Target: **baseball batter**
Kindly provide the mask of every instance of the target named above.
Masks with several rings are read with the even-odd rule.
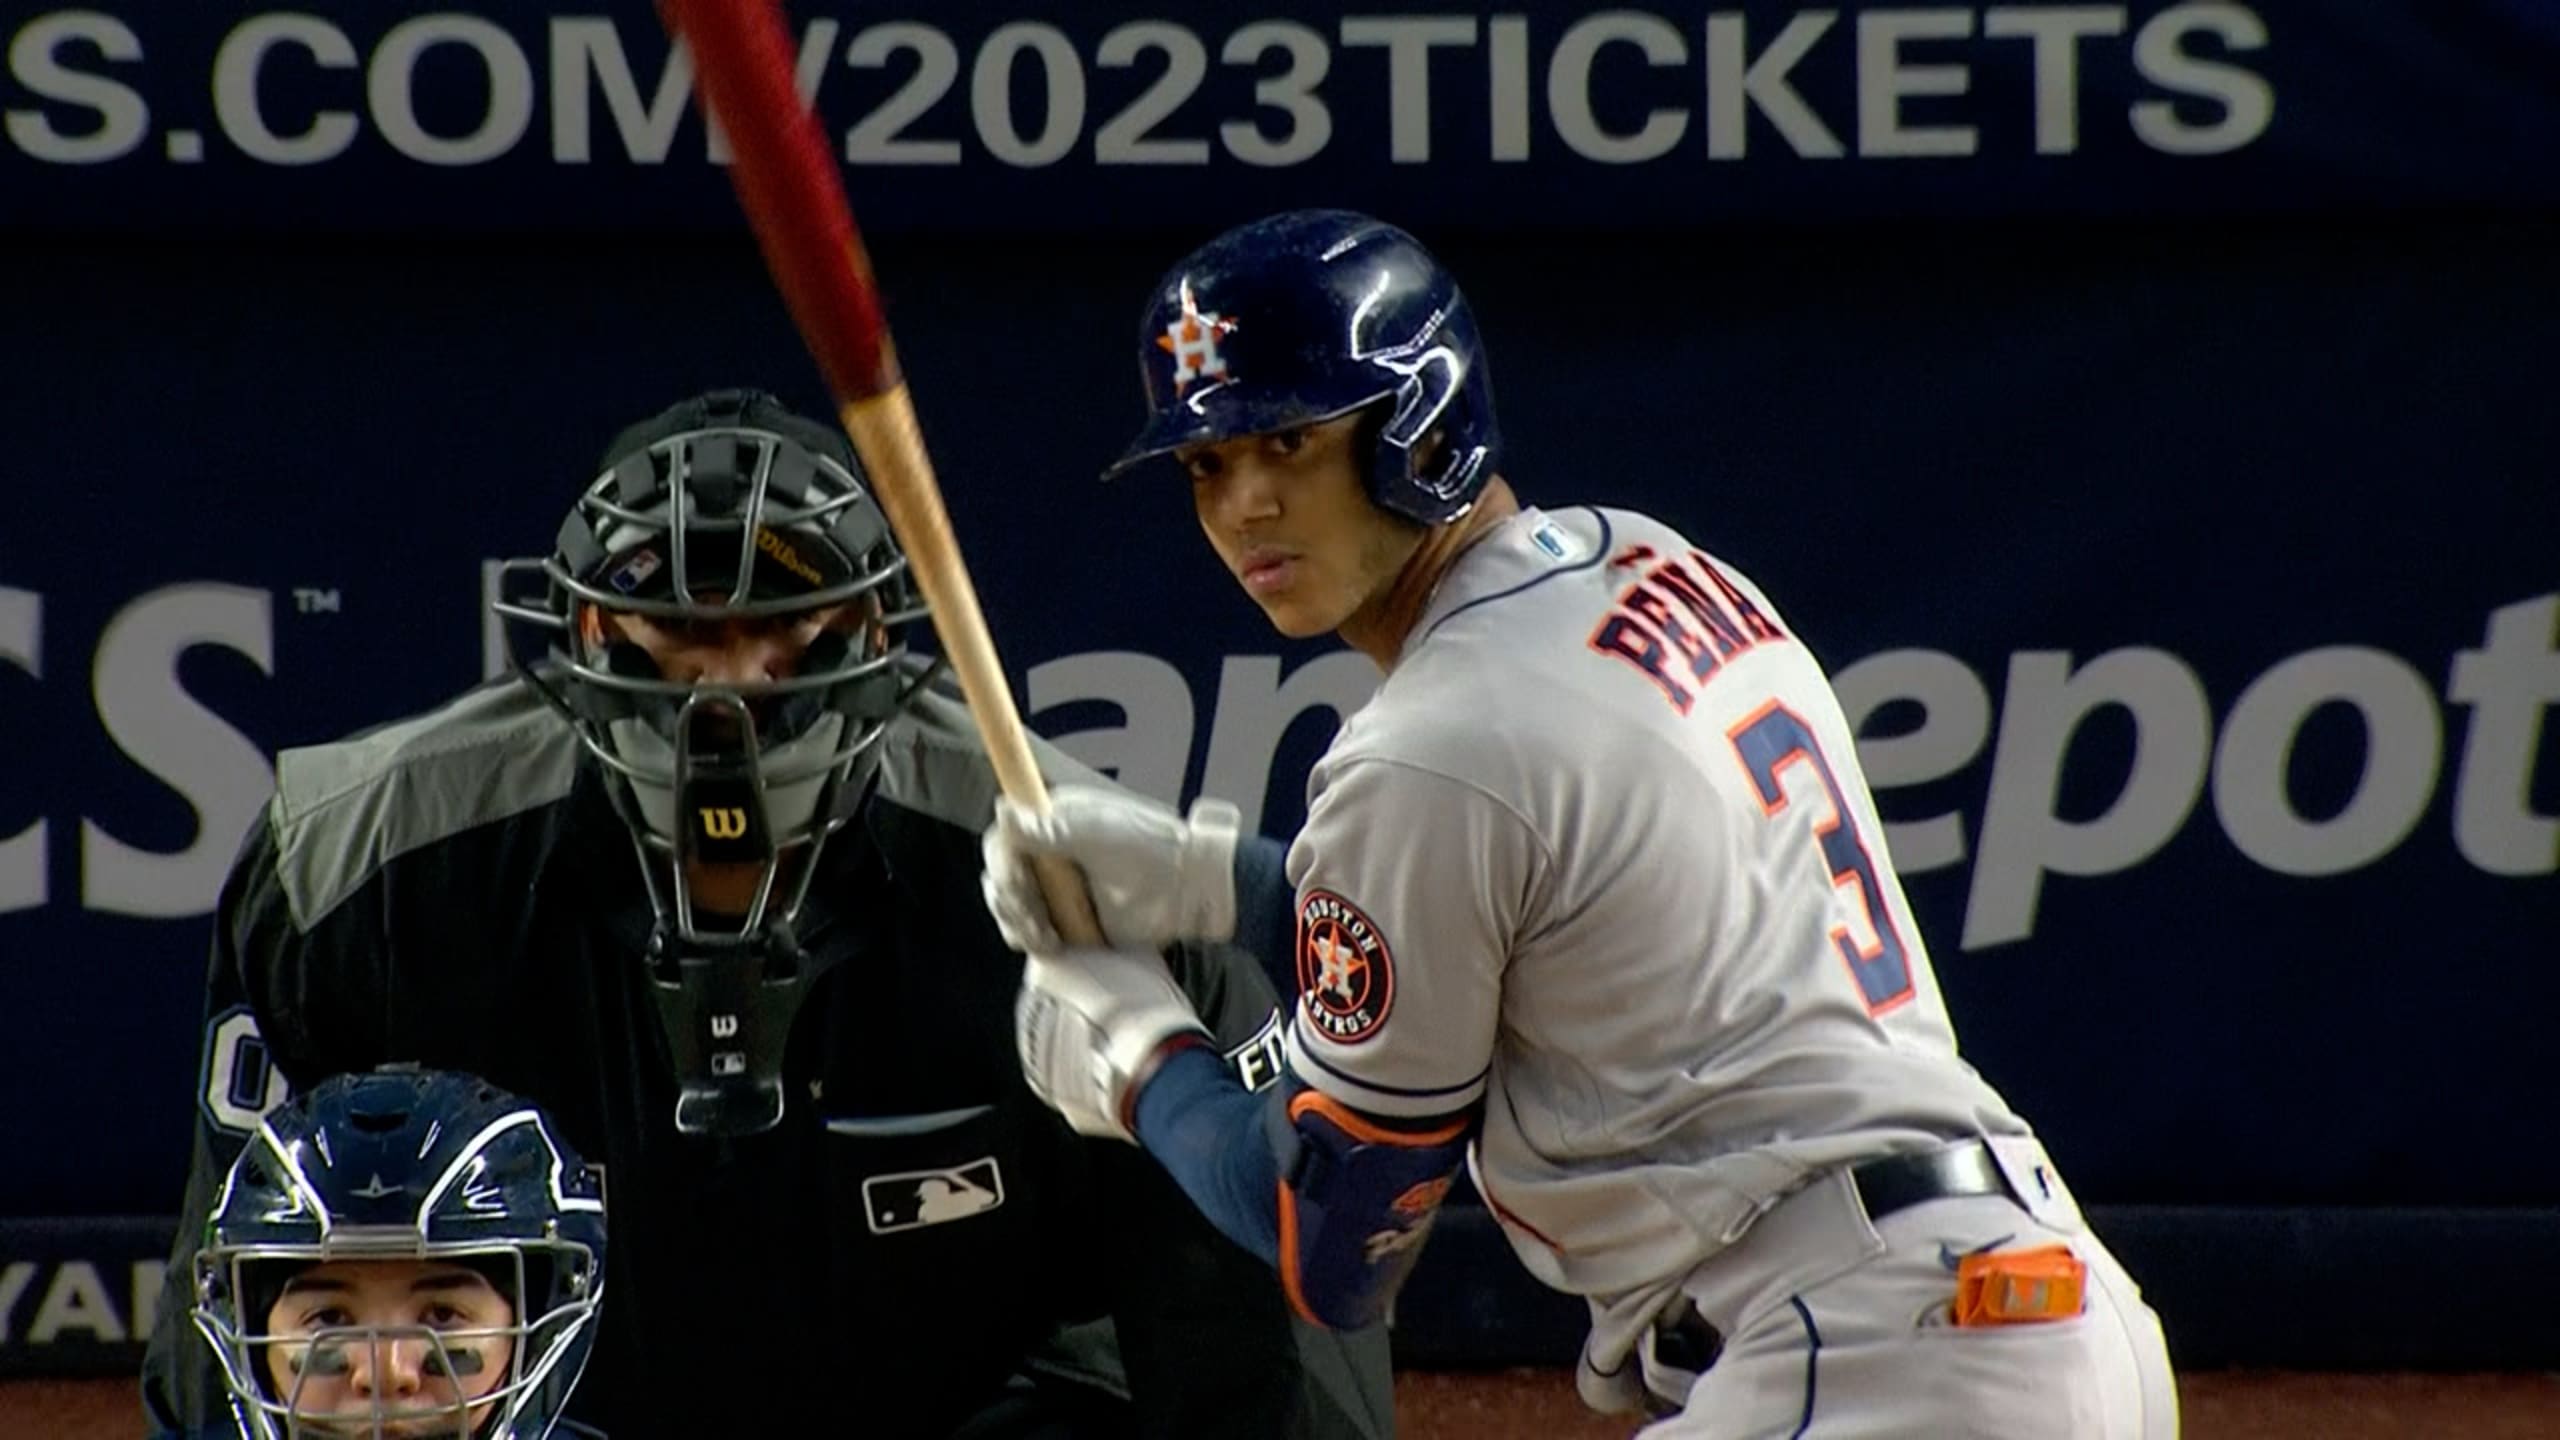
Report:
[[[2158,1320],[2082,1215],[2032,1130],[1962,1058],[1831,684],[1787,615],[1739,569],[1657,520],[1621,510],[1524,508],[1496,470],[1498,439],[1483,351],[1455,282],[1409,235],[1357,214],[1295,211],[1228,232],[1174,268],[1145,318],[1151,421],[1122,465],[1170,454],[1186,468],[1210,543],[1283,634],[1339,633],[1386,673],[1310,775],[1308,820],[1289,851],[1300,996],[1278,1093],[1251,1095],[1218,1062],[1151,950],[1218,908],[1222,834],[1098,792],[1064,791],[1041,818],[1007,806],[987,834],[989,904],[1031,960],[1018,1013],[1032,1086],[1081,1130],[1143,1143],[1229,1235],[1272,1260],[1300,1311],[1329,1325],[1373,1320],[1394,1295],[1462,1162],[1532,1273],[1592,1305],[1580,1388],[1598,1409],[1652,1409],[1651,1436],[2173,1437],[2177,1400]],[[1079,861],[1116,950],[1060,953],[1028,867],[1045,850]]]

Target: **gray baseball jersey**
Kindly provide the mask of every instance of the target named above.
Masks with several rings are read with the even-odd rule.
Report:
[[[1817,1170],[1958,1135],[2027,1133],[2027,1127],[1960,1057],[1925,948],[1895,874],[1847,725],[1820,664],[1752,581],[1657,521],[1621,510],[1526,511],[1490,530],[1446,574],[1395,667],[1310,773],[1308,818],[1288,857],[1298,901],[1300,1004],[1289,1041],[1292,1064],[1304,1081],[1353,1106],[1384,1115],[1439,1115],[1485,1098],[1473,1176],[1530,1272],[1553,1287],[1590,1297],[1603,1324],[1614,1300],[1660,1292]]]

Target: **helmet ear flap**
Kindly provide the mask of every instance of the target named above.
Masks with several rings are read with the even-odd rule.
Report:
[[[1426,523],[1436,523],[1437,516],[1416,513],[1409,500],[1399,504],[1399,498],[1414,495],[1417,486],[1428,489],[1436,478],[1427,472],[1446,457],[1433,453],[1430,442],[1459,392],[1454,376],[1446,363],[1425,364],[1400,384],[1377,432],[1371,494],[1384,506]]]
[[[1464,512],[1479,487],[1477,482],[1488,460],[1488,446],[1452,443],[1452,437],[1476,429],[1472,398],[1453,360],[1437,359],[1421,367],[1400,386],[1378,430],[1372,464],[1371,495],[1385,509],[1424,524],[1441,524]]]

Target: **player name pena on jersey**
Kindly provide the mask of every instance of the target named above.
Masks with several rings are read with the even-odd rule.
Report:
[[[1391,952],[1376,925],[1357,907],[1333,892],[1313,889],[1302,902],[1298,934],[1297,971],[1303,1011],[1308,1021],[1337,1043],[1356,1043],[1376,1033],[1388,1016],[1395,990]]]
[[[1684,717],[1693,709],[1697,687],[1712,679],[1726,661],[1764,642],[1787,639],[1783,631],[1704,555],[1692,550],[1685,566],[1679,557],[1659,557],[1652,546],[1638,544],[1627,547],[1609,561],[1612,570],[1627,571],[1655,562],[1623,592],[1587,642],[1591,649],[1628,663],[1646,676]]]

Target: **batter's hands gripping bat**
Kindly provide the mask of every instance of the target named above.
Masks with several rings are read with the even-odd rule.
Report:
[[[823,372],[843,424],[908,561],[1006,796],[1032,812],[1046,814],[1049,799],[949,521],[879,302],[872,267],[819,121],[795,88],[791,45],[776,0],[657,0],[669,34],[691,48],[702,102],[731,142],[731,180],[797,328]],[[1042,888],[1060,935],[1072,945],[1107,944],[1079,872],[1063,857],[1036,856]]]

